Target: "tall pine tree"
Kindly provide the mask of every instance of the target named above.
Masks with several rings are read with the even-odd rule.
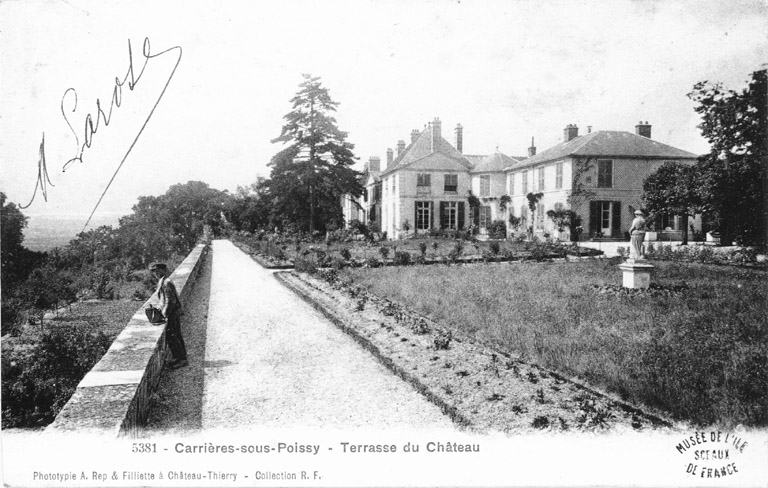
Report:
[[[293,110],[284,116],[285,121],[280,136],[274,139],[273,143],[280,142],[288,146],[273,157],[270,164],[272,168],[269,186],[273,201],[273,219],[280,224],[294,224],[304,231],[322,231],[329,227],[340,226],[343,222],[341,202],[342,195],[347,194],[357,197],[363,193],[363,188],[358,179],[360,174],[351,168],[356,159],[352,151],[355,145],[345,141],[348,133],[340,130],[332,113],[336,111],[337,103],[331,99],[328,89],[322,86],[320,78],[305,74],[299,90],[291,100]]]

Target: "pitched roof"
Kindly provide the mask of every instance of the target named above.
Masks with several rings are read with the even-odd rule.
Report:
[[[386,175],[394,171],[408,166],[417,161],[433,154],[438,153],[457,162],[468,169],[473,167],[471,162],[441,136],[439,137],[435,149],[432,148],[432,133],[430,125],[423,130],[415,140],[405,148],[403,152],[392,162],[392,164],[382,171],[381,176]]]
[[[592,133],[577,137],[570,141],[561,143],[526,159],[514,167],[526,167],[571,156],[583,156],[624,157],[658,159],[694,159],[697,155],[639,135],[623,131],[597,131]]]
[[[479,159],[471,171],[471,173],[499,172],[504,170],[509,167],[519,164],[520,161],[505,155],[497,151],[493,154],[486,156],[474,156]]]

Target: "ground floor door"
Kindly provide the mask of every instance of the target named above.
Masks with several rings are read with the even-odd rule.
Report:
[[[590,237],[609,237],[618,238],[623,236],[621,225],[621,201],[590,201],[590,220],[589,224],[590,232]]]

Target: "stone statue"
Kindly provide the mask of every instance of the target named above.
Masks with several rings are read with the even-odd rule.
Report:
[[[630,236],[630,252],[629,261],[644,260],[645,256],[643,244],[646,231],[645,227],[646,223],[641,210],[634,211],[635,217],[629,230]]]

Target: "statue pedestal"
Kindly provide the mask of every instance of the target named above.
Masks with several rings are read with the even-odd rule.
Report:
[[[648,289],[650,285],[652,271],[655,267],[647,262],[645,259],[628,259],[627,261],[619,265],[619,267],[623,272],[623,285],[625,288],[640,289]]]

